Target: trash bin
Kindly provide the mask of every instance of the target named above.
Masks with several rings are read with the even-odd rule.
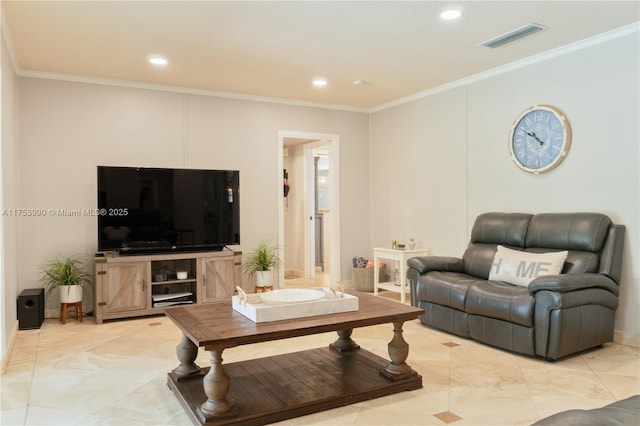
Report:
[[[373,280],[374,276],[374,268],[372,265],[371,267],[361,268],[352,268],[352,276],[354,287],[357,291],[368,292],[373,292],[374,290]],[[386,266],[382,265],[379,269],[379,278],[382,280],[385,275]]]

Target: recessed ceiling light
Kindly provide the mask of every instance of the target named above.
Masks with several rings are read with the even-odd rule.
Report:
[[[444,10],[440,15],[441,19],[446,20],[451,20],[459,18],[462,14],[462,11],[455,9]]]
[[[150,63],[156,66],[165,66],[168,64],[168,60],[166,58],[160,57],[151,57],[149,60]]]
[[[313,85],[316,87],[323,87],[327,85],[327,80],[323,79],[316,79],[313,81]]]

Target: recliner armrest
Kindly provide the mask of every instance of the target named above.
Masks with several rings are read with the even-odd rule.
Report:
[[[422,274],[431,271],[464,272],[463,263],[462,259],[453,257],[429,256],[423,256],[417,257],[410,258],[407,262],[408,267],[416,270],[420,274]]]
[[[529,283],[528,290],[531,295],[539,291],[545,290],[559,292],[567,292],[589,288],[601,288],[609,291],[618,296],[619,292],[619,288],[613,280],[604,275],[595,273],[581,273],[577,274],[567,274],[540,276]]]

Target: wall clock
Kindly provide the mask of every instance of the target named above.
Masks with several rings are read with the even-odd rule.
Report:
[[[528,173],[539,174],[549,172],[558,166],[564,159],[568,151],[571,141],[571,130],[567,119],[559,109],[549,105],[535,105],[528,108],[518,116],[511,127],[508,144],[511,158],[517,166]]]

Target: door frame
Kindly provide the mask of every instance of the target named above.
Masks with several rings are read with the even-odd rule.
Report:
[[[336,284],[341,281],[340,232],[339,162],[339,135],[311,132],[279,130],[277,135],[278,175],[277,186],[278,194],[282,194],[284,159],[283,161],[284,143],[285,138],[306,139],[326,142],[329,146],[330,167],[329,172],[330,202],[330,220],[328,224],[330,231],[329,243],[330,261],[330,284]],[[284,202],[278,202],[278,243],[281,259],[285,257],[284,214]],[[305,226],[305,269],[310,255],[310,236],[308,230],[313,227]],[[279,282],[283,284],[285,268],[279,268]],[[314,225],[313,220],[307,225]],[[311,195],[305,194],[306,199]],[[315,268],[315,264],[309,267]]]

